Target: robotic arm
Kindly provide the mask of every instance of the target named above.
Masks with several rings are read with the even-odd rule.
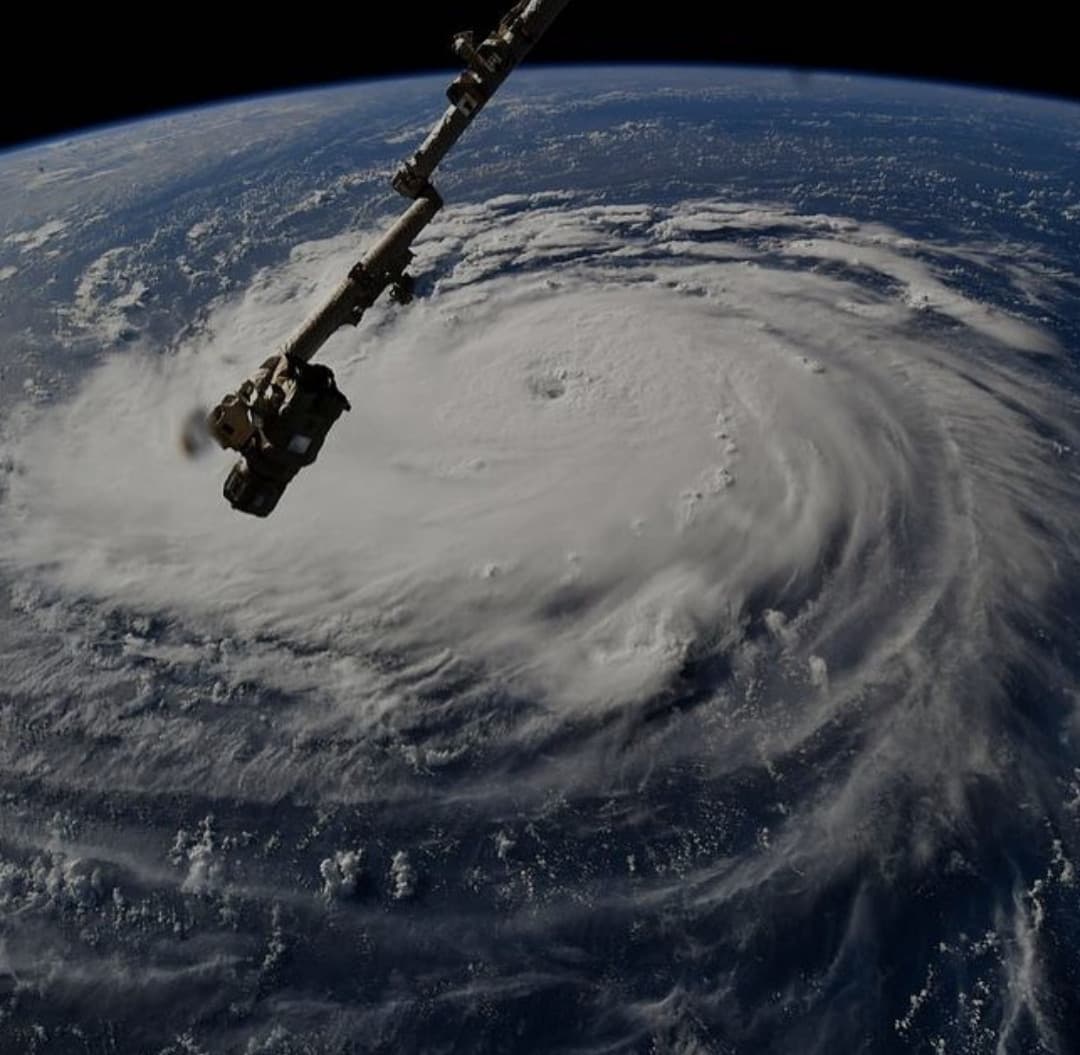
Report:
[[[429,180],[440,161],[569,0],[519,0],[487,38],[477,45],[471,32],[455,36],[452,49],[467,65],[446,90],[451,106],[416,152],[395,173],[391,185],[413,203],[352,269],[326,302],[236,392],[226,395],[210,414],[206,423],[212,436],[221,447],[238,451],[241,456],[225,482],[224,496],[236,510],[262,517],[269,515],[296,472],[314,461],[331,425],[349,406],[327,366],[310,366],[310,360],[339,327],[358,324],[366,310],[389,288],[391,299],[406,305],[412,298],[412,279],[406,270],[414,255],[409,247],[444,204]]]
[[[510,73],[525,57],[531,48],[570,0],[521,0],[504,17],[497,28],[480,45],[474,46],[473,33],[459,33],[452,42],[453,51],[468,67],[452,82],[447,91],[451,105],[416,152],[399,168],[392,181],[394,188],[406,197],[415,198],[421,195],[435,168]]]

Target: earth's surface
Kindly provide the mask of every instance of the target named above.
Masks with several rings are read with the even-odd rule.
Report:
[[[176,438],[185,416],[236,386],[312,308],[402,206],[387,178],[441,111],[445,76],[261,99],[101,131],[0,156],[0,1049],[4,1052],[1062,1052],[1080,1047],[1080,565],[1080,108],[1027,98],[899,83],[701,69],[520,70],[436,178],[448,206],[418,244],[419,299],[405,310],[383,304],[324,350],[354,408],[265,523],[231,512],[219,494],[230,458],[183,459]]]

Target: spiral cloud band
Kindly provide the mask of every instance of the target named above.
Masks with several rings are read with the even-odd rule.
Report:
[[[147,802],[165,831],[169,796],[190,791],[259,811],[283,800],[361,816],[368,858],[343,840],[309,876],[208,828],[179,840],[173,871],[133,834],[86,850],[123,882],[165,889],[180,903],[228,895],[367,936],[376,975],[424,959],[426,996],[279,1010],[284,1029],[344,1019],[397,1037],[480,1007],[494,1028],[510,1007],[540,1011],[572,985],[595,1027],[594,1044],[658,1037],[671,1050],[739,1050],[780,1036],[801,1050],[847,1050],[871,1026],[925,1051],[919,1016],[948,1014],[955,1042],[1039,1043],[1064,1052],[1058,957],[1046,932],[1076,933],[1069,897],[1080,791],[1065,745],[1080,732],[1074,615],[1080,524],[1078,405],[1058,381],[1066,356],[1032,309],[1010,315],[963,291],[952,276],[995,269],[995,246],[923,244],[879,225],[710,199],[640,207],[565,193],[450,207],[419,245],[424,296],[407,309],[379,306],[324,353],[353,407],[265,524],[234,515],[220,499],[223,459],[182,460],[175,435],[194,400],[208,406],[269,352],[357,256],[356,237],[306,245],[209,316],[201,335],[165,358],[135,351],[106,360],[70,401],[29,409],[4,442],[10,469],[0,510],[0,554],[17,616],[62,641],[51,654],[11,659],[31,638],[4,643],[12,691],[35,700],[33,722],[3,740],[3,768],[66,794]],[[247,962],[228,928],[210,923],[188,969],[237,987]],[[389,924],[359,897],[361,862],[383,853],[384,895],[422,914],[424,935]],[[621,978],[606,935],[630,950],[663,947],[651,991]],[[1036,305],[1048,272],[1022,256],[1010,276],[1020,302]],[[199,986],[180,969],[157,983],[181,1006]],[[24,978],[47,969],[13,938],[5,955]],[[110,954],[121,987],[143,954],[127,946]],[[898,972],[878,989],[871,969],[891,946]],[[47,756],[34,748],[34,727],[64,730]],[[946,892],[913,911],[929,876]],[[815,1008],[815,1037],[798,1032]]]

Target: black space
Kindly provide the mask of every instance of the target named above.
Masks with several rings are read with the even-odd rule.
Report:
[[[95,5],[72,13],[44,5],[7,26],[8,57],[1,70],[0,146],[51,136],[93,125],[232,96],[454,66],[447,44],[452,31],[467,28],[488,31],[511,0],[464,0],[442,3],[360,3],[349,6],[321,4],[199,7],[188,5],[103,9]],[[670,61],[712,62],[879,73],[1000,87],[1080,99],[1080,60],[1063,14],[1050,16],[1047,8],[995,17],[987,5],[967,20],[942,23],[946,8],[804,7],[792,13],[757,3],[732,11],[724,5],[698,2],[649,7],[626,0],[573,0],[529,59],[530,63]]]

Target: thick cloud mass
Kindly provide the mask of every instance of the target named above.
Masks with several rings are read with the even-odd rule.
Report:
[[[135,352],[106,361],[71,400],[26,412],[5,442],[12,469],[0,515],[0,554],[21,619],[62,633],[63,646],[34,660],[0,659],[48,720],[71,728],[70,753],[40,756],[23,736],[1,749],[6,770],[98,794],[164,795],[192,788],[252,803],[401,804],[397,824],[414,840],[429,822],[450,833],[437,880],[428,878],[431,933],[492,965],[490,977],[462,978],[445,948],[432,961],[448,1005],[496,1006],[594,977],[596,950],[570,950],[581,912],[631,944],[643,933],[712,980],[696,988],[665,976],[649,995],[630,980],[587,992],[597,1036],[668,1036],[672,1050],[706,1050],[715,1037],[786,1037],[790,1043],[852,1043],[879,998],[864,966],[905,933],[905,905],[927,875],[954,877],[939,905],[909,929],[897,970],[913,996],[889,1036],[914,1038],[920,1007],[956,1000],[952,971],[989,978],[998,1039],[1036,1037],[1051,1050],[1066,1050],[1042,929],[1049,889],[1071,884],[1078,798],[1063,744],[1076,733],[1076,663],[1059,649],[1078,557],[1077,408],[1047,379],[1063,353],[1046,331],[980,303],[947,280],[957,261],[993,262],[992,248],[920,244],[885,228],[760,205],[689,201],[667,209],[595,203],[567,194],[449,207],[421,244],[428,294],[405,311],[381,305],[324,351],[353,407],[266,523],[234,515],[220,498],[223,458],[181,459],[176,436],[194,401],[209,405],[259,362],[353,261],[357,238],[309,244],[208,318],[203,335],[166,358]],[[313,914],[363,885],[352,846],[328,857],[300,902]],[[499,907],[509,948],[451,911],[479,867],[464,848],[489,839],[498,852],[463,914]],[[209,831],[184,843],[178,881],[191,890],[220,885]],[[547,845],[548,864],[506,867],[525,837]],[[1018,835],[1049,870],[1038,878],[1008,850]],[[401,855],[387,889],[414,892],[413,865]],[[994,950],[971,951],[979,921],[997,920]],[[1020,261],[1015,280],[1030,294],[1044,278]],[[796,1027],[809,1006],[820,1010],[814,1039]],[[948,897],[970,897],[980,909],[952,915]],[[807,950],[788,948],[786,928],[802,928]],[[257,884],[299,898],[270,873]],[[767,967],[740,966],[749,948]]]

